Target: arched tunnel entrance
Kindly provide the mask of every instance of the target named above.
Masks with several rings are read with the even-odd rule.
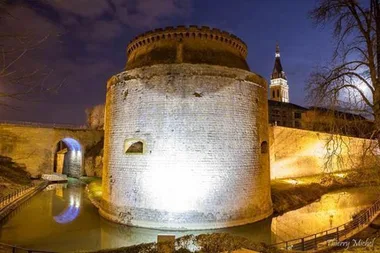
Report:
[[[64,138],[57,143],[54,156],[54,172],[60,174],[65,174],[70,177],[74,177],[79,178],[82,174],[83,169],[82,168],[83,164],[82,157],[82,149],[80,143],[76,140],[72,138]]]

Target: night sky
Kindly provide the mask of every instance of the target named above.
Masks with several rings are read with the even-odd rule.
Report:
[[[308,13],[317,3],[313,0],[68,0],[22,1],[13,1],[8,9],[13,17],[0,19],[0,31],[34,34],[35,38],[46,38],[37,48],[29,52],[13,66],[17,70],[29,71],[42,70],[48,74],[43,80],[43,88],[62,86],[58,89],[34,94],[21,101],[7,100],[15,109],[0,106],[0,120],[32,121],[54,123],[85,124],[85,108],[105,102],[105,89],[107,79],[124,68],[126,60],[126,46],[133,37],[148,30],[167,26],[188,25],[205,25],[227,31],[240,37],[248,46],[248,62],[252,71],[261,75],[268,80],[273,67],[276,41],[280,46],[282,64],[287,75],[290,89],[290,102],[306,106],[304,89],[309,73],[317,66],[330,60],[334,42],[329,28],[316,27],[308,17]],[[7,80],[3,78],[0,82],[0,91],[10,89],[6,85]]]

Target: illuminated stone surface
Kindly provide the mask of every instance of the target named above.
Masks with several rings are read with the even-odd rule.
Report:
[[[335,172],[345,170],[373,168],[378,165],[380,152],[376,140],[372,140],[345,136],[336,136],[326,133],[276,126],[269,127],[270,145],[270,157],[271,179],[308,176],[320,174],[326,172]]]
[[[186,229],[201,229],[234,226],[253,222],[267,217],[272,213],[269,178],[269,156],[267,150],[268,135],[267,86],[263,78],[237,65],[233,68],[221,61],[218,66],[209,58],[212,52],[207,56],[204,65],[201,57],[195,57],[193,62],[184,61],[186,54],[185,45],[190,46],[192,41],[198,43],[197,38],[187,37],[184,31],[185,37],[175,38],[167,43],[176,48],[177,60],[168,64],[155,64],[163,61],[149,61],[150,52],[153,60],[157,50],[166,44],[152,43],[130,51],[136,40],[128,46],[129,56],[127,70],[111,78],[107,86],[106,115],[103,182],[103,196],[100,212],[103,216],[116,222],[143,227]],[[239,40],[224,32],[227,42],[208,39],[212,33],[209,29],[208,37],[203,39],[199,46],[204,55],[215,43],[220,44],[217,55],[222,55],[223,51],[232,52],[244,64],[246,54],[236,49],[228,43],[229,39]],[[134,63],[132,58],[144,57],[140,64]],[[213,38],[221,32],[213,33]],[[264,148],[262,154],[261,149],[262,143]]]
[[[63,172],[75,177],[82,176],[90,166],[84,167],[83,159],[86,154],[86,149],[100,141],[103,136],[103,131],[75,129],[55,128],[45,127],[0,123],[0,155],[6,156],[17,160],[18,163],[24,164],[27,171],[34,177],[40,176],[42,174],[54,173],[54,158],[58,142],[67,140],[69,147],[68,154],[64,157],[66,164],[71,168],[61,168]]]

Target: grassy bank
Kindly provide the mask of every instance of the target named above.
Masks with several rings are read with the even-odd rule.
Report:
[[[380,170],[373,169],[371,170],[366,170],[329,174],[319,175],[311,177],[307,177],[290,179],[274,180],[271,182],[273,206],[274,210],[274,215],[278,215],[289,211],[297,209],[313,202],[321,198],[321,196],[329,192],[350,187],[369,186],[380,185]]]
[[[11,158],[0,156],[0,197],[7,195],[16,190],[24,186],[31,184],[30,174],[26,172],[24,166],[15,162]]]

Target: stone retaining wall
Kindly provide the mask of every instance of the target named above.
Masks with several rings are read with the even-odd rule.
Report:
[[[327,172],[334,172],[357,169],[367,169],[380,165],[380,152],[377,141],[373,140],[343,136],[339,136],[326,133],[276,126],[269,126],[271,179],[310,176]]]

